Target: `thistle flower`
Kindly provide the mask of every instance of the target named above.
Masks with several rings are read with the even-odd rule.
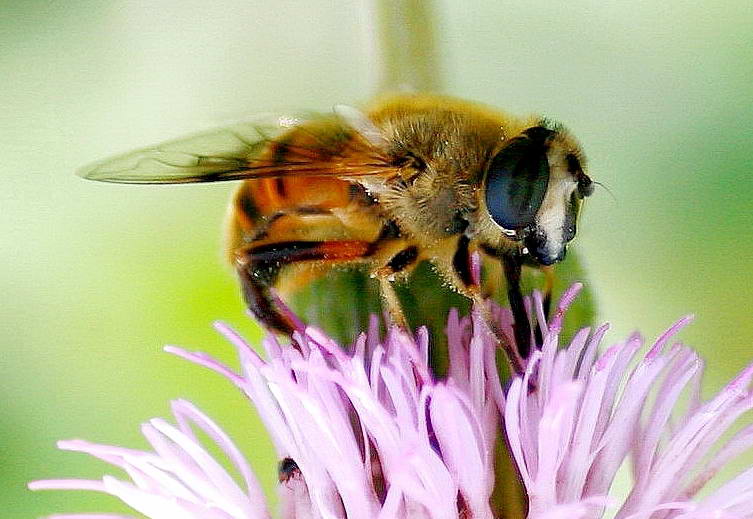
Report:
[[[168,346],[168,351],[218,372],[239,388],[254,404],[271,435],[282,464],[280,476],[281,516],[285,518],[475,518],[508,517],[512,503],[490,504],[495,482],[494,451],[499,440],[507,442],[528,497],[529,519],[598,518],[608,511],[621,519],[753,517],[753,468],[744,472],[704,497],[696,500],[697,492],[733,457],[753,444],[753,427],[748,427],[720,446],[720,438],[753,403],[748,387],[753,375],[751,366],[708,402],[699,401],[702,362],[692,350],[668,341],[689,319],[680,320],[641,356],[642,339],[637,335],[598,354],[598,345],[607,327],[580,330],[567,348],[558,349],[562,316],[579,287],[575,286],[564,296],[553,319],[546,325],[539,297],[532,302],[545,338],[527,362],[524,373],[512,379],[506,390],[497,375],[496,342],[478,313],[462,318],[451,312],[447,328],[450,370],[446,378],[437,380],[428,367],[428,336],[423,329],[413,338],[393,329],[381,340],[376,321],[347,351],[313,327],[294,336],[298,349],[280,345],[273,336],[264,340],[265,361],[225,324],[216,326],[238,350],[241,370],[236,372],[206,355]],[[75,441],[60,442],[61,449],[83,451],[124,469],[130,482],[106,476],[101,480],[47,480],[30,483],[31,489],[84,489],[111,493],[148,518],[270,518],[260,487],[237,447],[215,423],[185,400],[172,405],[176,426],[155,418],[141,428],[153,451],[147,452]],[[621,503],[607,495],[618,468],[629,457],[636,477],[630,495]],[[201,428],[226,456],[239,477],[235,478],[206,452],[192,430]],[[511,332],[510,312],[494,307],[493,316],[502,330]],[[113,516],[70,515],[66,519],[117,518]]]
[[[566,517],[601,518],[607,503],[616,509],[616,519],[684,518],[693,519],[753,517],[753,468],[747,470],[704,498],[693,499],[729,460],[753,446],[753,426],[749,426],[719,446],[719,440],[742,414],[753,408],[753,396],[750,391],[753,366],[747,368],[711,400],[702,403],[699,395],[704,363],[695,352],[679,343],[669,345],[671,337],[693,319],[686,317],[674,324],[642,355],[643,340],[637,334],[597,355],[597,346],[607,327],[598,328],[592,336],[586,328],[576,335],[568,348],[558,350],[558,318],[551,322],[541,348],[530,359],[523,377],[512,380],[503,413],[507,437],[529,497],[529,518],[551,518]],[[626,459],[631,463],[634,480],[629,496],[622,504],[608,498],[608,492],[619,467]],[[683,394],[689,401],[682,407]]]

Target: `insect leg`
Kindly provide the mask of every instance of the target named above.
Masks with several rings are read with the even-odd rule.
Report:
[[[507,291],[508,299],[514,320],[513,326],[517,347],[518,354],[524,359],[528,357],[530,353],[531,343],[531,331],[527,313],[524,304],[520,286],[522,264],[520,256],[507,255],[502,257],[502,262],[507,284]]]
[[[235,252],[236,269],[240,278],[244,296],[249,308],[259,320],[277,331],[290,335],[296,328],[294,323],[282,313],[276,303],[271,291],[283,267],[305,261],[345,262],[355,260],[368,256],[371,250],[371,243],[364,241],[350,240],[340,241],[289,241],[260,245],[250,245]]]
[[[543,306],[544,314],[548,319],[550,315],[553,288],[555,279],[554,268],[551,266],[542,266],[541,269],[545,276],[545,280],[543,290]]]
[[[483,318],[496,337],[500,345],[505,351],[513,373],[523,373],[523,366],[519,351],[515,349],[511,341],[493,318],[488,303],[485,299],[479,285],[475,282],[472,272],[469,246],[471,240],[462,234],[458,241],[457,248],[452,261],[452,269],[456,277],[455,283],[460,285],[462,291],[473,300],[474,306],[480,310]]]
[[[408,332],[409,328],[408,323],[397,295],[391,281],[387,277],[381,276],[377,276],[380,284],[380,292],[382,296],[383,302],[388,312],[393,325],[398,327]]]
[[[414,265],[418,259],[419,255],[418,247],[411,246],[402,250],[396,254],[382,267],[377,270],[375,274],[380,283],[380,291],[385,305],[394,324],[404,330],[409,330],[408,323],[403,311],[402,306],[392,284],[395,275]]]

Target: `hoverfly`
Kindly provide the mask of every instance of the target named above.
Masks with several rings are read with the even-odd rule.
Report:
[[[392,283],[403,278],[422,261],[430,261],[454,289],[475,301],[483,299],[482,291],[472,276],[469,256],[476,251],[502,263],[508,297],[515,320],[515,334],[520,356],[528,355],[530,330],[519,286],[522,266],[541,268],[547,276],[546,301],[551,291],[551,266],[564,258],[567,245],[576,235],[576,221],[583,200],[593,192],[580,146],[564,127],[538,117],[517,118],[467,101],[426,95],[403,95],[383,99],[364,111],[338,105],[330,115],[296,118],[278,117],[270,127],[254,122],[236,125],[128,153],[93,164],[80,173],[88,179],[121,183],[180,183],[242,180],[230,204],[226,244],[227,255],[238,274],[246,304],[260,321],[276,330],[290,335],[296,326],[280,309],[273,291],[288,292],[336,267],[362,266],[378,279],[384,302],[397,325],[407,326]]]

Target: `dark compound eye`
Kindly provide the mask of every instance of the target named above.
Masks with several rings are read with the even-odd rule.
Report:
[[[531,127],[520,136],[515,138],[493,158],[487,172],[485,197],[488,210],[492,219],[503,228],[511,230],[520,230],[534,223],[535,216],[545,196],[549,180],[549,166],[547,157],[548,141],[554,131],[541,127]]]

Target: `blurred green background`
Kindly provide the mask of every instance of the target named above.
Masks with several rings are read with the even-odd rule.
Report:
[[[371,8],[361,2],[192,2],[0,1],[0,215],[0,345],[0,499],[4,517],[34,517],[43,513],[120,510],[114,500],[61,492],[29,493],[25,482],[44,477],[99,477],[104,465],[80,455],[56,452],[55,440],[82,436],[93,441],[142,446],[137,424],[167,412],[170,398],[188,397],[224,426],[250,457],[268,490],[276,476],[269,442],[239,394],[219,377],[160,352],[165,342],[200,349],[232,362],[232,351],[209,327],[213,319],[227,320],[255,341],[259,331],[245,318],[234,279],[220,258],[221,224],[232,185],[149,187],[94,184],[75,177],[72,171],[91,160],[272,110],[327,109],[333,104],[366,102],[375,89]],[[751,317],[753,238],[753,10],[747,0],[718,3],[571,1],[567,3],[452,1],[437,1],[426,24],[434,30],[437,47],[437,84],[447,93],[496,105],[514,113],[539,112],[565,122],[580,139],[590,159],[590,173],[615,194],[597,190],[583,216],[577,245],[600,304],[600,317],[613,322],[612,342],[637,327],[652,338],[678,316],[695,312],[697,321],[682,337],[708,357],[707,389],[717,387],[753,358]]]

